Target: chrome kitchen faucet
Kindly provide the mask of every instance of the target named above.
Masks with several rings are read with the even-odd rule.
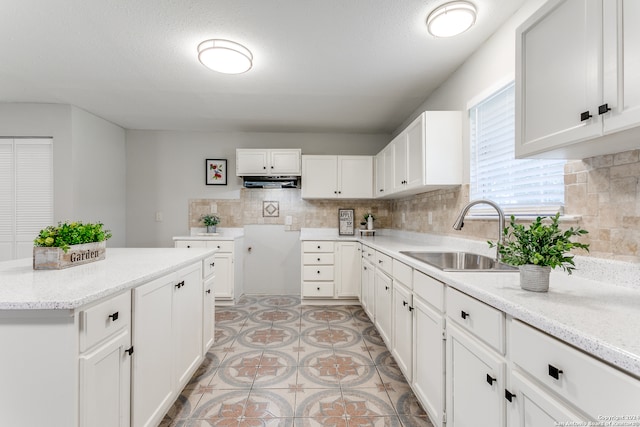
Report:
[[[496,254],[496,260],[500,262],[501,256],[499,250],[499,248],[503,241],[503,231],[505,222],[505,218],[503,210],[494,202],[490,200],[484,199],[479,199],[470,202],[464,207],[453,225],[453,229],[460,231],[464,225],[464,219],[468,212],[471,207],[478,204],[486,204],[492,206],[497,211],[499,219],[498,224],[498,234]]]

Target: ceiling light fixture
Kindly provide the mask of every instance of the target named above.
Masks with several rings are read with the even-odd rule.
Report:
[[[436,37],[451,37],[462,33],[469,29],[475,23],[476,17],[476,9],[474,5],[465,1],[454,1],[440,6],[430,13],[426,22],[429,33]]]
[[[229,40],[219,39],[211,39],[202,42],[198,46],[198,58],[201,63],[208,68],[215,71],[228,74],[239,74],[245,72],[252,68],[253,55],[247,48],[239,44]]]

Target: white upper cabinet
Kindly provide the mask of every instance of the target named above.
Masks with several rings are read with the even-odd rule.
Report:
[[[297,176],[301,175],[301,149],[236,149],[236,176],[243,176],[287,175],[292,176]]]
[[[310,199],[315,198],[373,198],[373,156],[337,156],[315,155],[304,155],[302,159],[302,198]]]
[[[383,191],[376,191],[376,197],[387,197],[393,195],[405,195],[418,193],[461,184],[462,180],[462,134],[461,111],[428,111],[423,113],[396,137],[390,143],[381,153],[385,153],[385,174]]]
[[[636,24],[640,19],[640,4],[631,0],[588,0],[582,1],[550,0],[517,29],[516,40],[516,157],[582,158],[637,148],[640,122],[640,82],[636,77],[640,71],[640,30]]]

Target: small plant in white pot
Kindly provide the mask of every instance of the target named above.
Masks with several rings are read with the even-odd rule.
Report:
[[[220,222],[220,217],[216,215],[212,214],[204,214],[206,215],[202,215],[200,219],[207,228],[207,233],[216,233],[216,227]]]
[[[538,217],[527,227],[521,224],[516,224],[513,214],[510,219],[510,224],[503,229],[504,243],[488,242],[491,248],[496,246],[502,262],[519,267],[521,287],[526,290],[542,292],[548,291],[549,283],[549,276],[551,269],[560,267],[570,275],[575,268],[574,257],[568,253],[573,249],[589,250],[589,245],[571,240],[573,238],[588,234],[585,229],[571,227],[563,232],[559,227],[559,212],[548,221],[543,221],[545,217]]]
[[[364,215],[364,219],[367,225],[367,229],[369,230],[373,230],[373,222],[375,219],[374,215],[371,213],[367,213],[365,214]]]

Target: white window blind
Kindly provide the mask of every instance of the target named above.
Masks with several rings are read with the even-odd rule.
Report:
[[[0,139],[0,260],[12,259],[32,256],[33,241],[41,229],[53,223],[53,146],[51,138],[16,139]]]
[[[564,203],[564,160],[515,159],[514,150],[515,121],[514,94],[514,84],[512,82],[469,109],[470,129],[471,162],[470,169],[470,199],[489,199],[495,201],[508,213],[538,215],[553,214],[562,210]],[[487,213],[496,214],[493,210],[482,209],[482,205],[478,205],[478,209],[473,209],[473,214],[480,215]]]

